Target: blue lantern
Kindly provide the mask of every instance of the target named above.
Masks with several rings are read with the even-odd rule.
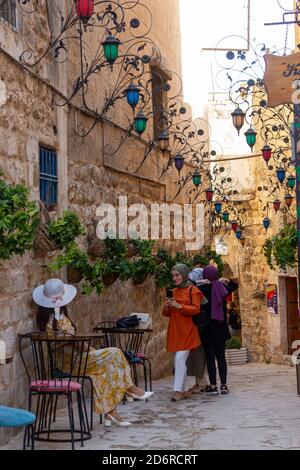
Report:
[[[278,179],[280,183],[283,183],[284,179],[285,181],[286,171],[282,168],[280,168],[276,170],[277,175],[277,179]]]
[[[238,228],[235,233],[236,235],[236,237],[239,241],[241,238],[242,234],[242,230],[239,228]]]
[[[263,224],[264,227],[267,231],[270,226],[270,220],[267,216],[265,219],[264,217]]]
[[[222,209],[222,203],[218,202],[217,202],[213,205],[215,205],[215,210],[217,214],[220,214]]]
[[[139,96],[140,98],[139,91],[140,93],[140,88],[135,85],[131,82],[127,89],[126,88],[125,93],[127,97],[127,101],[133,110],[134,112],[135,108],[139,102]]]

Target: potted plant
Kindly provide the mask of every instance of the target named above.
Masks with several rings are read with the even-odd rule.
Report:
[[[227,363],[230,365],[237,365],[246,364],[248,361],[247,348],[243,348],[241,343],[241,339],[238,337],[233,337],[227,341],[226,344],[225,354]]]
[[[74,212],[68,210],[63,212],[63,216],[57,220],[50,223],[48,232],[50,237],[58,248],[63,249],[61,248],[67,247],[74,242],[77,237],[81,235],[85,235],[86,231],[80,221],[78,217]]]
[[[8,260],[15,254],[22,255],[28,250],[32,249],[34,242],[39,221],[39,211],[34,202],[29,202],[28,198],[29,194],[29,189],[22,185],[13,186],[8,184],[1,179],[1,172],[0,175],[0,217],[1,221],[0,228],[0,259]]]
[[[148,240],[133,240],[132,242],[137,249],[138,253],[138,258],[133,261],[132,266],[132,280],[135,285],[139,285],[144,283],[149,275],[154,274],[156,270],[156,264],[154,256],[152,254],[152,249],[155,242]]]
[[[132,275],[132,265],[129,260],[122,258],[118,259],[116,258],[114,259],[110,259],[106,261],[105,268],[103,274],[103,281],[105,286],[108,286],[112,284],[119,278],[123,281],[130,279]]]
[[[66,249],[65,253],[57,257],[49,266],[52,271],[59,271],[62,267],[67,266],[67,276],[68,282],[72,283],[76,283],[80,282],[83,278],[85,273],[88,269],[89,266],[87,254],[80,250],[76,244],[72,244]]]

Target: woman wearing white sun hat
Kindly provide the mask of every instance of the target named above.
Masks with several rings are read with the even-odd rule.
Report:
[[[89,353],[87,369],[87,373],[92,379],[95,392],[95,399],[94,403],[95,411],[100,414],[105,414],[105,425],[110,426],[112,422],[120,426],[127,426],[131,424],[121,418],[116,409],[117,404],[121,402],[125,393],[129,396],[139,400],[145,400],[151,396],[153,392],[145,392],[133,384],[129,365],[122,351],[116,348],[104,348],[106,349],[92,350]],[[71,334],[75,334],[76,328],[69,316],[66,306],[75,298],[77,291],[75,287],[71,285],[65,284],[59,279],[50,279],[43,285],[36,288],[33,292],[33,299],[38,306],[37,321],[40,331],[62,331]]]

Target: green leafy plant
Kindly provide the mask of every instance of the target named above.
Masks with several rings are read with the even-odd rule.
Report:
[[[264,254],[271,269],[276,270],[275,266],[285,270],[287,266],[294,267],[296,263],[297,241],[297,231],[295,225],[287,225],[277,233],[278,234],[266,240],[263,248]]]
[[[118,275],[118,277],[121,281],[125,281],[131,278],[132,276],[132,263],[128,260],[125,258],[117,258],[113,259],[108,259],[105,265],[104,274],[109,275]]]
[[[122,240],[117,238],[108,238],[104,240],[104,242],[107,250],[106,257],[109,259],[125,258],[127,254],[127,247],[126,243]]]
[[[74,212],[68,210],[63,212],[63,216],[56,221],[52,221],[49,226],[49,236],[54,242],[58,248],[62,248],[66,247],[75,241],[76,238],[81,235],[85,235],[86,231],[80,221],[78,217]]]
[[[22,185],[13,186],[8,184],[2,179],[0,174],[0,259],[8,260],[15,254],[22,255],[28,250],[32,249],[39,220],[39,212],[35,203],[28,200],[29,193],[29,189]]]
[[[226,349],[241,349],[242,345],[241,344],[241,339],[238,337],[235,336],[230,339],[226,341],[226,345],[225,346]]]
[[[208,247],[204,247],[198,254],[193,257],[193,261],[192,262],[193,266],[198,265],[201,267],[204,267],[208,265],[213,261],[217,266],[218,272],[220,277],[221,277],[224,270],[224,264],[222,259],[220,255],[219,255],[213,250],[212,250]]]

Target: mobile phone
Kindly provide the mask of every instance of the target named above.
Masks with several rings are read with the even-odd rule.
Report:
[[[172,289],[168,288],[166,291],[167,298],[169,299],[173,299],[173,293]]]

